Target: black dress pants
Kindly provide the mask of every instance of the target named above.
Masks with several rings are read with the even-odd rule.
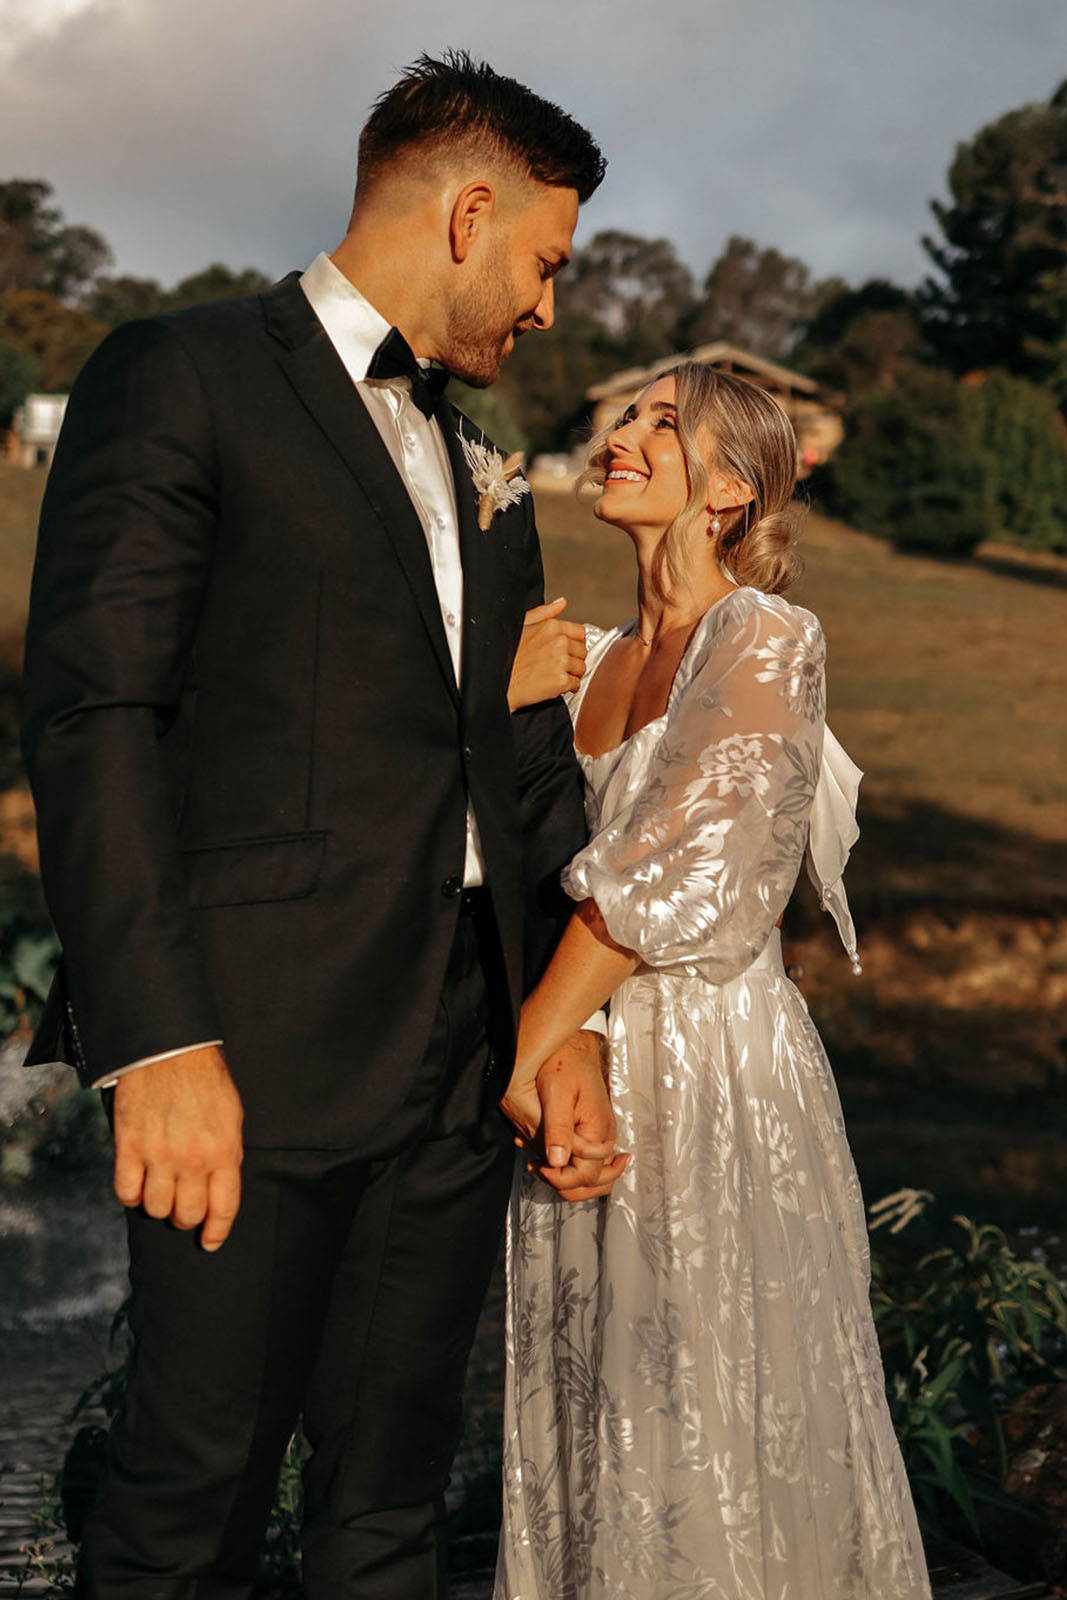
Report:
[[[443,1495],[461,1431],[461,1392],[471,1343],[497,1252],[515,1159],[511,1132],[494,1104],[499,1087],[487,1080],[490,943],[480,911],[461,914],[431,1043],[398,1128],[399,1143],[371,1159],[329,1150],[248,1149],[245,1156],[242,1205],[234,1230],[219,1253],[205,1254],[194,1235],[132,1211],[129,1216],[134,1366],[123,1409],[112,1430],[108,1478],[83,1540],[76,1592],[86,1600],[233,1600],[248,1595],[255,1579],[280,1461],[301,1412],[312,1453],[305,1473],[304,1587],[307,1600],[438,1600],[443,1594]]]

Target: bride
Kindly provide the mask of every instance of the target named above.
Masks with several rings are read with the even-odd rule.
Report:
[[[503,1107],[531,1142],[537,1130],[540,1064],[610,995],[610,1082],[622,1150],[572,1205],[541,1180],[534,1156],[518,1175],[509,1224],[504,1516],[494,1600],[920,1600],[930,1593],[917,1523],[888,1410],[868,1297],[869,1265],[864,1209],[830,1069],[802,998],[784,973],[778,924],[804,860],[857,968],[854,933],[840,877],[852,841],[858,772],[824,726],[824,643],[817,618],[779,597],[796,572],[791,513],[797,446],[785,413],[763,390],[692,362],[659,377],[591,447],[589,476],[601,487],[594,514],[630,535],[637,559],[638,617],[607,632],[588,627],[585,675],[566,641],[574,740],[585,772],[590,839],[563,875],[576,909],[553,960],[523,1009],[516,1066]]]

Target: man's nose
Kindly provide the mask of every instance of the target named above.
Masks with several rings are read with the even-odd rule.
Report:
[[[534,326],[541,331],[545,331],[551,328],[555,321],[554,302],[554,287],[552,278],[547,278],[544,284],[541,298],[534,312]]]

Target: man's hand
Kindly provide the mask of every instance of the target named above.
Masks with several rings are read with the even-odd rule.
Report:
[[[178,1229],[190,1230],[202,1224],[201,1244],[206,1251],[216,1251],[228,1237],[239,1208],[243,1108],[220,1049],[209,1045],[139,1067],[119,1078],[115,1088],[114,1111],[115,1146],[115,1192],[124,1206],[142,1206],[151,1217],[171,1220]]]
[[[615,1151],[615,1124],[606,1082],[605,1042],[599,1034],[583,1030],[574,1035],[542,1065],[535,1082],[541,1105],[543,1141],[548,1163],[538,1167],[541,1177],[567,1201],[580,1201],[608,1194],[630,1158]]]
[[[509,685],[508,702],[510,710],[552,699],[565,692],[577,689],[585,670],[585,631],[581,625],[564,621],[561,615],[567,603],[564,597],[527,611]]]

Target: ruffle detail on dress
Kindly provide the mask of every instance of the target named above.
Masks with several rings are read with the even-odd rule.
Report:
[[[808,874],[819,894],[821,907],[833,917],[854,972],[860,972],[855,929],[843,881],[843,874],[852,848],[859,836],[856,812],[859,786],[864,774],[850,758],[827,725],[825,732],[820,772],[810,816],[809,836],[805,859]]]

